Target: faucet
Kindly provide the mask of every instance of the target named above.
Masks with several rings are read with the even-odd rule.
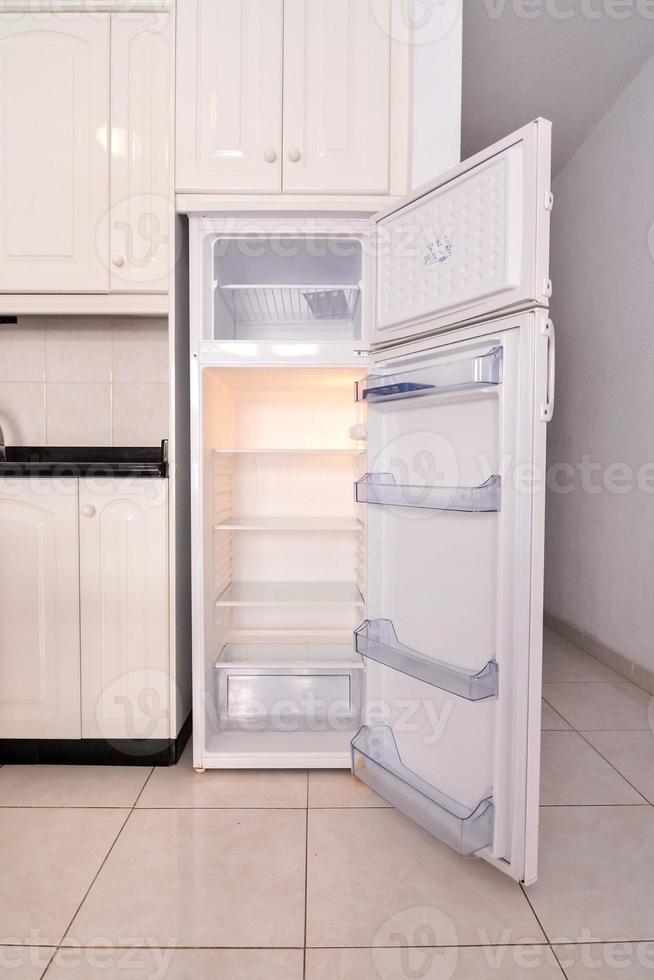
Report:
[[[3,430],[0,424],[0,462],[6,462],[6,450],[4,434]]]

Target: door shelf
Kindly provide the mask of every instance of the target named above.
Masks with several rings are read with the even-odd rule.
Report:
[[[498,675],[497,663],[491,660],[479,671],[468,671],[428,658],[399,642],[392,622],[386,619],[365,620],[354,632],[356,651],[363,656],[448,692],[471,701],[477,701],[497,697]]]
[[[355,400],[359,402],[376,403],[383,403],[397,400],[478,388],[501,384],[502,377],[503,351],[501,346],[496,346],[484,354],[447,362],[416,371],[396,372],[384,375],[370,375],[364,379],[355,383]]]
[[[216,607],[251,606],[311,606],[334,605],[363,606],[363,598],[356,584],[348,582],[305,582],[232,582],[223,592],[216,601]]]
[[[235,323],[287,324],[292,323],[304,324],[316,321],[353,321],[358,303],[360,291],[358,286],[348,285],[316,285],[228,284],[220,287]]]
[[[260,518],[252,517],[248,518],[232,517],[214,526],[214,531],[254,531],[277,532],[353,532],[357,533],[363,530],[363,523],[354,517],[308,517],[272,517]]]
[[[216,706],[218,727],[222,730],[263,731],[351,731],[360,721],[363,662],[349,647],[325,644],[230,644],[222,649],[214,665]]]
[[[495,474],[478,487],[441,487],[425,485],[398,485],[392,473],[369,473],[355,483],[355,498],[357,502],[362,503],[464,512],[499,512],[501,503],[501,477]]]
[[[362,726],[352,742],[352,769],[354,774],[379,795],[459,854],[465,856],[473,854],[492,844],[493,834],[494,808],[491,797],[481,800],[473,810],[453,800],[419,777],[402,762],[393,731],[388,725]]]

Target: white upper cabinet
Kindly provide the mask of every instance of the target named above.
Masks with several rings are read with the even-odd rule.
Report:
[[[180,0],[177,10],[177,141],[176,184],[178,191],[280,192],[282,180],[282,90],[283,0]]]
[[[284,191],[291,192],[387,193],[389,189],[390,64],[391,60],[391,0],[284,0]]]
[[[112,14],[111,30],[111,202],[109,226],[111,289],[116,291],[163,292],[167,290],[170,264],[170,144],[171,68],[168,14]]]
[[[0,290],[7,292],[54,292],[99,291],[108,289],[106,222],[109,180],[108,155],[110,15],[65,14],[33,15],[27,13],[0,17],[0,187],[3,202],[0,226]]]
[[[77,480],[59,479],[51,483],[15,478],[0,482],[0,535],[4,555],[12,558],[0,562],[0,738],[79,738],[81,734],[80,717],[80,655]]]

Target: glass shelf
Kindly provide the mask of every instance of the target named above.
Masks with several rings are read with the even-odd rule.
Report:
[[[399,642],[392,622],[386,619],[365,620],[354,632],[356,651],[361,655],[453,694],[471,701],[479,701],[497,696],[498,674],[496,661],[489,661],[481,671],[468,671],[428,658]]]
[[[246,455],[317,456],[354,456],[363,454],[365,450],[359,447],[349,448],[326,448],[322,449],[308,448],[214,448],[213,453],[217,455]]]
[[[243,518],[233,516],[228,519],[214,526],[214,531],[250,531],[285,532],[363,532],[363,523],[354,517],[309,517]]]
[[[491,796],[480,801],[473,810],[457,802],[436,789],[403,764],[392,729],[388,725],[362,726],[352,742],[352,772],[379,795],[459,854],[465,856],[473,854],[492,843],[494,808]]]
[[[232,582],[217,599],[215,605],[219,607],[248,606],[265,606],[340,605],[363,606],[363,598],[355,583],[343,582]]]
[[[357,502],[373,504],[466,512],[496,512],[500,510],[501,498],[501,476],[493,475],[484,483],[476,487],[439,487],[424,485],[398,485],[392,473],[368,473],[355,484],[355,498]]]
[[[383,402],[496,385],[502,381],[502,369],[503,351],[501,346],[496,346],[484,354],[434,365],[427,369],[391,373],[384,375],[370,375],[364,379],[355,383],[355,400],[361,402]]]

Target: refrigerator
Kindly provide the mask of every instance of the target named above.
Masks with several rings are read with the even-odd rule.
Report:
[[[538,119],[377,214],[239,210],[190,217],[190,302],[194,768],[207,769],[351,768],[354,776],[463,857],[477,855],[518,881],[535,881],[537,866],[546,430],[554,400],[554,330],[548,315],[551,123]]]

